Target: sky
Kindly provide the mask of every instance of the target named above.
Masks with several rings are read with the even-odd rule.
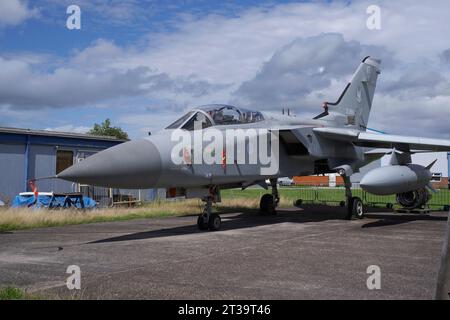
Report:
[[[450,37],[449,0],[435,0],[431,3],[405,0],[387,1],[227,1],[187,0],[181,1],[119,0],[0,0],[0,126],[79,132],[84,132],[107,118],[128,132],[131,138],[138,138],[163,128],[192,107],[212,103],[225,103],[265,111],[281,112],[282,108],[290,108],[297,116],[311,118],[320,113],[323,101],[336,101],[362,59],[369,55],[382,60],[382,73],[379,79],[368,127],[396,134],[443,138],[450,138]],[[71,4],[81,8],[81,29],[68,29],[66,23],[71,14],[66,11]],[[379,28],[369,28],[366,22],[374,17],[368,8],[374,5],[380,9]]]

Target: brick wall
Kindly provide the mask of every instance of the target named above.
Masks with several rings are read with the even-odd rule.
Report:
[[[329,186],[329,176],[298,176],[293,178],[294,182],[296,185],[307,186]],[[336,176],[336,185],[339,186],[343,186],[344,184],[343,180],[341,176]]]
[[[297,177],[293,177],[294,182],[296,185],[305,186],[329,186],[329,176],[295,176]],[[449,179],[445,177],[446,178],[443,177],[440,182],[432,182],[433,187],[437,189],[447,189],[448,187]],[[343,186],[344,184],[342,177],[337,175],[336,178],[336,185],[339,186]]]
[[[434,188],[439,189],[446,189],[448,188],[449,178],[443,177],[440,182],[437,182],[433,181],[432,184]]]

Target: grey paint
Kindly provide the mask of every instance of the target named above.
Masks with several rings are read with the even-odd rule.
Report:
[[[116,188],[134,188],[138,189],[153,186],[158,182],[161,170],[161,161],[158,150],[152,142],[145,140],[138,140],[124,143],[113,147],[91,156],[60,173],[57,177],[68,180],[76,180],[78,183]]]
[[[364,176],[365,175],[370,171],[377,168],[381,167],[381,159],[378,159],[359,169],[359,172],[354,173],[351,177],[351,181],[353,185],[353,186],[358,187],[360,182]]]
[[[365,175],[360,182],[360,186],[366,191],[378,195],[386,195],[407,192],[423,188],[428,184],[431,178],[431,174],[429,170],[423,166],[412,164],[402,165],[385,166],[372,170]]]

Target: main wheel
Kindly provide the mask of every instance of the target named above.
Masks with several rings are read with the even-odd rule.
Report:
[[[199,229],[203,231],[208,229],[208,224],[204,222],[204,218],[203,215],[199,215],[197,221],[197,225]]]
[[[352,198],[352,207],[351,209],[352,213],[352,217],[354,217],[360,219],[364,218],[364,208],[363,203],[361,199],[357,197],[353,197],[355,198]]]
[[[270,194],[265,194],[261,197],[260,204],[260,213],[263,214],[267,214],[272,215],[276,214],[276,206],[274,201],[274,197]]]
[[[219,215],[214,213],[215,214],[211,214],[208,223],[208,227],[210,231],[216,231],[220,229],[221,223],[221,219]]]

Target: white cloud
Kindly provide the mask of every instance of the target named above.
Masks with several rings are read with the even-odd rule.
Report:
[[[153,133],[167,126],[182,116],[174,112],[160,112],[156,114],[150,111],[146,113],[137,113],[120,116],[117,122],[127,128],[127,131],[133,136],[146,136],[149,132]]]
[[[20,24],[29,18],[36,17],[39,13],[38,9],[34,8],[32,9],[28,7],[28,2],[21,0],[2,0],[0,3],[0,26],[15,26]]]
[[[99,67],[90,69],[77,67],[77,61],[84,61],[85,52],[81,52],[78,56],[73,59],[74,65],[61,66],[50,72],[43,72],[35,69],[33,64],[23,60],[0,58],[0,104],[9,105],[13,108],[27,109],[47,107],[69,107],[82,106],[123,97],[130,97],[151,95],[161,98],[174,96],[181,100],[185,95],[194,98],[204,95],[213,90],[223,89],[222,85],[212,85],[194,76],[174,78],[165,73],[158,73],[145,66],[139,66],[128,68]],[[96,47],[87,49],[98,54]]]
[[[68,59],[59,62],[48,71],[40,69],[38,63],[17,57],[0,57],[0,103],[12,109],[77,106],[82,105],[107,105],[119,99],[148,99],[155,102],[148,112],[155,112],[146,118],[118,116],[126,125],[137,126],[154,131],[154,127],[167,125],[164,121],[157,121],[159,113],[170,105],[174,114],[189,105],[225,102],[240,102],[258,108],[265,106],[273,108],[289,104],[299,114],[313,115],[321,111],[321,101],[336,99],[349,79],[351,73],[366,53],[383,58],[382,72],[375,98],[371,125],[390,131],[411,131],[433,134],[446,134],[445,126],[436,125],[436,121],[449,122],[450,44],[445,41],[450,25],[450,3],[445,0],[435,0],[432,5],[410,0],[394,1],[380,1],[382,22],[380,31],[369,31],[366,27],[366,9],[373,1],[296,3],[254,8],[236,12],[232,17],[215,14],[201,17],[186,14],[173,21],[172,32],[156,32],[145,35],[138,45],[120,46],[106,39],[101,39],[75,53]],[[134,1],[125,1],[122,12],[117,2],[108,0],[108,15],[130,22],[144,11]],[[100,2],[90,2],[82,0],[81,5],[85,10],[104,9]]]
[[[350,77],[364,56],[372,55],[389,61],[389,54],[387,50],[381,47],[363,45],[356,41],[345,41],[341,34],[331,33],[307,38],[298,38],[276,52],[270,60],[265,63],[260,71],[254,78],[244,82],[236,92],[236,102],[250,106],[257,106],[261,108],[272,109],[276,106],[281,107],[303,106],[303,111],[309,111],[304,99],[315,93],[316,97],[320,99],[322,90],[327,90],[338,81]],[[321,105],[319,100],[316,105]]]

